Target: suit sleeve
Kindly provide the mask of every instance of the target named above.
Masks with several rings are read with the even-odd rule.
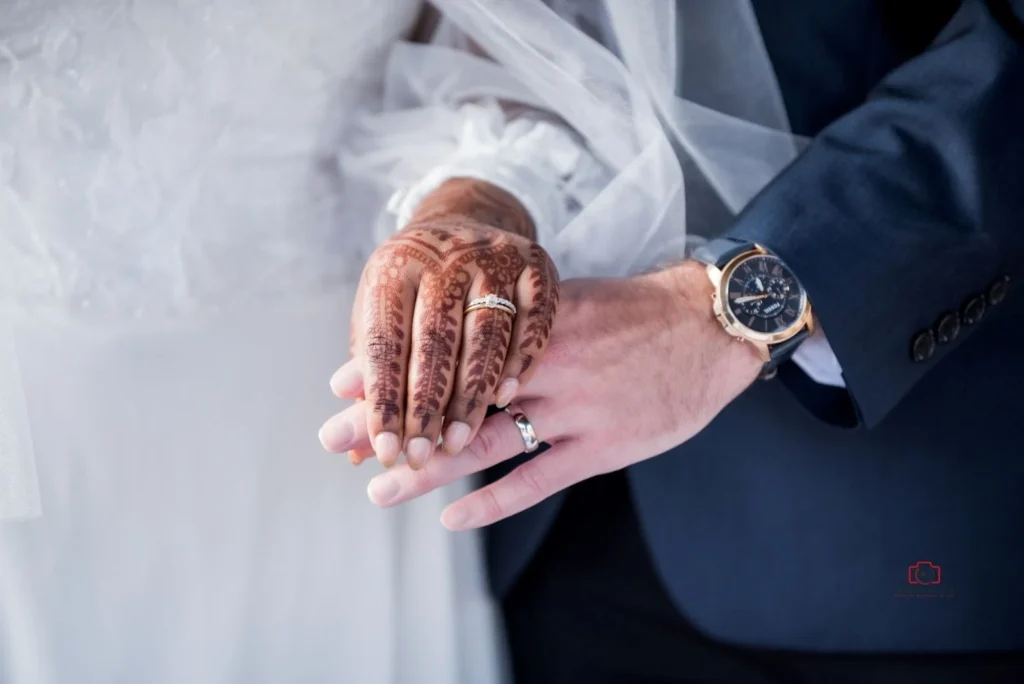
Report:
[[[748,205],[728,234],[765,245],[781,256],[801,279],[839,362],[861,426],[876,426],[924,375],[949,355],[986,320],[964,326],[952,341],[937,345],[925,360],[913,360],[912,347],[920,332],[935,330],[939,319],[950,312],[962,317],[969,301],[976,305],[965,317],[974,320],[978,302],[990,302],[1006,291],[1008,297],[1024,296],[1013,283],[1021,279],[1024,256],[1024,0],[967,0],[931,48],[888,75],[864,103],[831,125],[814,139],[806,151]]]

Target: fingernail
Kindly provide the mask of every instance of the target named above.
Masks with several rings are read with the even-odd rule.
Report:
[[[345,396],[353,394],[359,389],[362,381],[362,375],[360,366],[354,361],[350,361],[334,373],[330,380],[330,386],[333,393],[337,395]]]
[[[509,378],[502,382],[498,389],[496,397],[496,404],[498,408],[505,408],[514,398],[519,388],[519,383],[517,379],[513,378]]]
[[[383,432],[378,434],[374,441],[374,446],[376,454],[383,465],[387,466],[391,466],[397,461],[400,450],[400,442],[398,436],[393,433],[387,432]]]
[[[464,506],[458,507],[453,505],[445,509],[441,516],[441,523],[448,529],[452,531],[462,531],[470,522],[470,513]]]
[[[384,473],[373,478],[369,483],[367,489],[367,493],[370,501],[379,506],[384,506],[393,501],[400,491],[400,485],[390,473]]]
[[[349,447],[355,436],[354,426],[349,421],[345,420],[336,421],[332,420],[324,424],[319,433],[319,438],[325,449],[335,453],[345,451]]]
[[[465,447],[470,435],[471,430],[470,426],[460,421],[457,421],[450,424],[445,433],[443,442],[443,446],[446,452],[452,455],[460,453]]]
[[[409,441],[406,451],[410,466],[417,468],[424,466],[431,455],[432,447],[430,440],[424,437],[417,437]]]

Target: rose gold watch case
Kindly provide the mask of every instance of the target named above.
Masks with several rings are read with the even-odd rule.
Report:
[[[770,361],[770,346],[788,340],[806,328],[809,334],[813,334],[813,312],[805,292],[802,293],[800,314],[796,321],[785,329],[776,333],[764,333],[752,330],[739,322],[726,304],[726,297],[724,289],[735,269],[743,262],[755,256],[773,256],[770,252],[756,245],[753,249],[736,256],[721,268],[711,265],[706,266],[707,273],[714,287],[712,295],[714,314],[727,333],[740,340],[753,344],[758,350],[764,362]]]

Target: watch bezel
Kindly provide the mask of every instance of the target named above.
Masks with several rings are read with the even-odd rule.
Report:
[[[750,329],[738,320],[728,304],[725,290],[733,273],[743,262],[756,257],[768,257],[782,261],[775,255],[758,245],[754,245],[751,249],[734,257],[721,268],[711,265],[707,266],[709,276],[714,286],[713,299],[714,313],[726,330],[735,336],[754,342],[770,345],[778,344],[790,339],[806,328],[810,334],[813,330],[813,312],[805,290],[801,286],[801,311],[796,321],[783,330],[773,333],[764,333]]]

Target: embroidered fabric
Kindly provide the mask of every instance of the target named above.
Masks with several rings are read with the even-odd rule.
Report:
[[[120,319],[160,319],[216,310],[238,302],[303,296],[358,273],[373,236],[345,216],[372,215],[380,206],[364,207],[339,178],[333,161],[347,123],[357,109],[377,109],[387,50],[409,29],[419,10],[419,2],[229,0],[213,3],[202,0],[7,0],[0,11],[0,298],[7,305],[41,315]],[[347,25],[366,28],[357,39],[345,39]]]

